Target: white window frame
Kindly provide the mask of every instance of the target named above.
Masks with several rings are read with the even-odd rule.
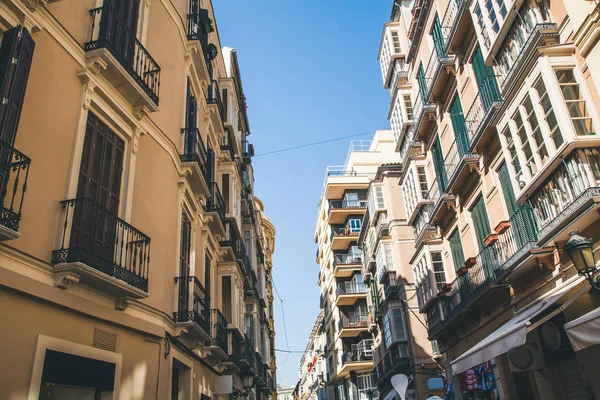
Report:
[[[585,141],[591,138],[598,138],[598,114],[586,85],[587,84],[573,55],[565,57],[541,57],[524,82],[521,89],[505,112],[497,127],[504,157],[507,161],[513,159],[508,148],[508,141],[503,134],[508,126],[512,138],[521,170],[518,175],[512,162],[507,163],[508,168],[516,198],[519,200],[522,194],[527,191],[531,185],[558,156],[562,154],[566,147],[570,144],[577,141]],[[555,69],[571,69],[579,86],[582,98],[586,103],[587,110],[592,120],[593,128],[597,135],[578,136],[572,122],[555,73]],[[540,103],[538,94],[534,87],[538,79],[542,79],[557,120],[560,126],[560,131],[564,141],[557,149],[551,134],[551,130],[545,120],[546,114]],[[547,147],[548,155],[546,162],[542,163],[536,148],[535,140],[531,136],[532,132],[525,119],[525,113],[522,104],[527,96],[530,97],[541,132]],[[517,133],[517,126],[512,118],[518,111],[525,122],[527,139],[532,152],[535,169],[534,173],[530,172],[525,155],[522,149],[522,143]]]
[[[474,27],[479,41],[482,45],[482,51],[485,59],[494,44],[499,34],[502,30],[516,0],[473,0],[470,9]],[[478,15],[477,8],[481,11],[481,16]],[[489,4],[493,7],[490,11],[488,8]],[[494,25],[497,25],[497,29],[494,29]],[[494,19],[491,18],[493,13]]]

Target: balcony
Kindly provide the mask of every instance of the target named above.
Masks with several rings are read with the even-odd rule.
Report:
[[[600,148],[589,148],[587,149],[578,149],[563,159],[563,161],[530,197],[528,201],[533,210],[538,231],[538,245],[544,246],[551,242],[558,243],[568,241],[568,232],[576,229],[582,231],[597,220],[597,215],[594,211],[600,208],[600,176],[598,176],[598,168],[597,153]]]
[[[253,344],[245,334],[242,343],[242,353],[240,361],[240,366],[242,371],[244,375],[250,374],[254,375],[256,372],[256,355]]]
[[[331,234],[330,238],[331,242],[331,250],[347,250],[353,242],[355,242],[358,240],[360,232],[356,231],[352,231],[349,226],[341,225],[331,225]]]
[[[329,215],[328,220],[330,224],[338,224],[342,223],[346,220],[349,215],[354,214],[359,214],[365,211],[367,207],[367,200],[346,200],[329,200]]]
[[[27,185],[28,176],[31,159],[8,144],[0,141],[0,173],[2,185],[0,187],[0,240],[12,240],[21,236],[18,232],[21,218],[21,211]]]
[[[418,247],[425,241],[439,236],[437,230],[434,226],[430,224],[430,207],[427,206],[420,209],[418,214],[413,223],[413,230],[415,238],[415,246]]]
[[[421,188],[421,182],[415,165],[409,166],[404,178],[404,182],[402,184],[402,190],[404,199],[406,214],[408,218],[408,224],[412,223],[418,214],[422,206],[431,202],[428,196],[430,192],[424,192]]]
[[[448,178],[445,191],[450,194],[453,193],[458,192],[468,180],[471,174],[479,174],[479,156],[466,150],[467,145],[465,144],[462,146],[455,140],[444,157],[444,162],[445,168]]]
[[[436,105],[433,103],[423,101],[421,90],[417,90],[417,92],[413,102],[414,130],[414,136],[417,141],[425,140],[430,130],[429,123],[430,122],[435,119],[436,109]]]
[[[360,270],[362,261],[362,252],[351,253],[351,252],[347,254],[335,254],[333,263],[334,271],[334,277],[339,278],[347,278],[352,277],[357,270]]]
[[[344,306],[350,306],[354,304],[357,300],[361,298],[366,299],[366,287],[364,283],[356,281],[350,281],[346,282],[339,283],[337,289],[336,294],[335,307]]]
[[[456,212],[456,196],[447,192],[447,171],[446,174],[446,178],[440,180],[440,175],[436,176],[429,189],[427,197],[431,204],[428,206],[430,219],[429,224],[433,226],[438,225],[449,215]]]
[[[406,130],[403,138],[400,139],[398,143],[400,143],[399,154],[399,161],[402,165],[403,170],[407,170],[409,162],[416,156],[420,155],[424,156],[421,146],[420,142],[414,140],[414,130],[411,124]]]
[[[241,371],[240,366],[240,361],[242,357],[242,341],[237,331],[232,329],[227,331],[228,339],[228,356],[225,360],[221,361],[221,366],[226,367],[229,373],[238,373]]]
[[[210,115],[214,129],[220,132],[225,132],[224,128],[225,114],[221,92],[218,85],[217,81],[213,79],[211,84],[207,88],[207,103],[209,107]]]
[[[393,66],[394,62],[398,59],[404,58],[405,56],[401,49],[400,34],[400,24],[397,22],[389,22],[385,24],[382,36],[379,54],[379,60],[382,73],[383,82],[385,88],[390,88]]]
[[[267,384],[266,369],[261,356],[257,351],[255,354],[255,384],[261,389],[265,388]]]
[[[204,9],[197,9],[195,13],[187,14],[187,38],[197,46],[193,52],[193,60],[200,77],[200,79],[209,80],[212,75],[212,68],[210,56],[208,52],[209,44],[209,39],[208,34],[215,28],[211,26],[211,22],[208,10]]]
[[[390,87],[391,91],[390,90],[390,94],[393,98],[396,94],[399,85],[405,83],[408,77],[409,66],[404,58],[398,58],[394,60]]]
[[[218,185],[216,182],[210,182],[208,186],[210,195],[205,202],[204,211],[208,216],[209,225],[211,229],[221,235],[225,234],[225,223],[226,219],[225,214],[225,204]]]
[[[211,309],[211,316],[212,323],[211,330],[211,337],[209,340],[205,341],[203,347],[206,353],[205,356],[215,360],[223,360],[227,359],[229,355],[228,336],[228,322],[219,309]]]
[[[129,21],[125,21],[114,7],[105,3],[104,6],[90,10],[91,20],[91,28],[90,39],[84,46],[89,65],[93,65],[102,71],[102,74],[123,97],[134,107],[142,107],[151,112],[158,111],[160,78],[161,69],[145,48],[141,44],[136,37],[135,27],[130,26]]]
[[[454,53],[467,43],[463,41],[468,37],[467,32],[471,23],[471,18],[467,10],[472,0],[450,0],[447,7],[441,23],[446,46],[446,51],[450,53]]]
[[[372,370],[373,366],[373,348],[372,350],[373,340],[369,339],[365,339],[357,344],[352,344],[349,349],[347,348],[341,353],[341,358],[336,377],[336,379],[342,379],[349,376],[350,372],[364,372]]]
[[[326,176],[323,187],[323,194],[325,199],[338,199],[343,197],[345,191],[352,189],[367,189],[371,181],[375,177],[375,172],[358,172],[354,170],[345,168],[347,166],[327,166]],[[360,150],[356,150],[351,147],[350,151],[362,151]]]
[[[388,236],[389,236],[389,223],[387,217],[387,212],[379,212],[381,213],[377,214],[375,225],[375,229],[377,240],[377,241]]]
[[[186,174],[186,177],[194,194],[198,194],[207,198],[210,194],[208,186],[210,179],[208,164],[208,154],[201,135],[197,128],[184,128],[181,133],[184,134],[184,153],[179,155],[183,168],[190,168],[190,173]]]
[[[238,250],[236,254],[236,258],[238,262],[244,277],[244,290],[253,290],[255,287],[255,281],[251,263],[250,259],[247,254],[244,244],[240,241],[238,246]]]
[[[338,333],[339,337],[356,337],[361,333],[367,331],[369,323],[368,313],[356,312],[350,312],[346,314],[340,312],[338,323]]]
[[[439,98],[448,85],[449,79],[453,77],[455,72],[455,59],[454,55],[449,55],[446,53],[442,54],[438,54],[438,51],[434,48],[427,65],[425,73],[425,78],[428,85],[428,90],[427,101],[433,102],[438,98]]]
[[[148,297],[148,279],[150,256],[150,238],[105,208],[88,198],[79,198],[62,201],[63,214],[61,226],[63,230],[60,249],[52,251],[52,262],[58,286],[64,288],[61,284],[66,280],[70,282],[81,282],[118,298],[129,297],[138,299]]]
[[[207,308],[209,299],[207,291],[198,279],[194,276],[174,277],[175,284],[177,284],[178,302],[178,306],[177,311],[173,313],[173,318],[177,328],[183,328],[187,330],[187,334],[190,338],[197,339],[204,341],[210,339],[210,310]]]
[[[404,284],[402,284],[400,280],[396,277],[396,272],[387,275],[387,278],[384,278],[383,282],[383,288],[385,297],[385,301],[388,302],[392,301],[399,300],[400,294],[405,289]]]
[[[521,76],[527,72],[529,63],[537,57],[535,49],[553,44],[558,40],[559,34],[557,24],[551,21],[549,13],[540,13],[538,7],[532,8],[530,1],[525,1],[501,45],[495,57],[497,61],[499,74],[498,78],[502,96],[507,99],[510,92],[517,89]]]
[[[237,225],[237,221],[233,218],[228,218],[225,222],[225,234],[219,242],[219,245],[224,252],[222,253],[223,257],[223,261],[234,261],[237,259],[237,255],[241,252],[241,247],[244,243],[240,241]]]
[[[466,114],[465,119],[467,127],[467,132],[469,140],[469,150],[466,152],[475,152],[475,149],[487,146],[492,135],[496,135],[496,127],[492,124],[503,103],[503,100],[497,90],[495,80],[492,88],[481,87],[469,109]]]
[[[407,341],[399,341],[391,344],[384,356],[379,362],[376,367],[377,372],[377,376],[374,383],[380,387],[385,386],[385,383],[389,383],[391,376],[400,373],[404,373],[410,375],[411,358],[408,343]]]

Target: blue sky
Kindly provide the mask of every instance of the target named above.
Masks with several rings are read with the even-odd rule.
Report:
[[[221,43],[237,49],[252,133],[250,137],[257,154],[294,146],[388,127],[389,94],[383,88],[377,57],[383,23],[389,19],[392,1],[386,0],[213,0]],[[326,166],[344,164],[350,139],[254,158],[257,196],[263,200],[266,210],[277,230],[274,260],[274,282],[282,299],[290,350],[304,350],[319,309],[318,266],[315,262],[316,245],[313,240],[316,214]],[[298,378],[298,368],[301,355],[277,352],[278,384],[283,386],[295,384]],[[276,348],[287,349],[281,309],[276,297]],[[370,139],[370,134],[356,139]]]

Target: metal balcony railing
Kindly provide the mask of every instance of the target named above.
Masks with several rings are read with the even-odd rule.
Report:
[[[362,282],[350,281],[348,282],[343,282],[338,284],[337,295],[352,294],[357,294],[366,293],[366,285]]]
[[[7,143],[0,141],[0,225],[18,233],[21,216],[21,211],[27,185],[28,176],[31,159]]]
[[[220,89],[217,81],[213,79],[211,84],[208,86],[207,103],[210,104],[216,104],[218,109],[219,114],[222,122],[226,122],[225,110],[224,112],[223,102]]]
[[[351,349],[348,351],[343,351],[341,359],[342,365],[345,365],[347,363],[354,362],[371,361],[373,358],[372,346],[373,342],[372,340],[365,340],[360,343],[351,345]]]
[[[498,258],[499,263],[505,268],[505,264],[513,257],[526,248],[531,248],[537,243],[538,239],[537,233],[538,231],[533,211],[529,205],[525,205],[521,207],[510,217],[508,226],[505,230],[498,234],[498,240],[494,245]]]
[[[157,106],[159,102],[159,93],[161,68],[137,39],[135,29],[123,17],[117,9],[105,2],[103,6],[89,10],[92,19],[90,39],[84,46],[85,52],[103,48],[107,49],[152,100]]]
[[[444,164],[445,168],[448,178],[452,177],[460,161],[461,157],[461,153],[457,145],[457,141],[455,140],[450,147],[448,151],[444,157]]]
[[[425,73],[425,80],[427,83],[427,89],[428,97],[431,96],[432,90],[432,86],[437,76],[439,75],[441,63],[440,56],[438,53],[437,49],[434,48],[431,55],[426,68]]]
[[[209,185],[210,197],[206,200],[206,204],[204,207],[205,212],[216,212],[219,216],[224,225],[225,221],[225,204],[218,185],[216,182],[210,182]]]
[[[443,35],[446,46],[448,46],[449,40],[451,36],[454,33],[457,20],[458,20],[459,10],[463,5],[466,0],[450,0],[447,7],[441,22]]]
[[[358,264],[362,262],[362,253],[360,254],[336,254],[334,257],[333,266],[340,265]]]
[[[497,110],[497,106],[501,105],[503,102],[495,82],[495,76],[494,81],[488,85],[485,85],[480,88],[474,100],[466,114],[465,119],[467,127],[467,132],[469,140],[469,144],[472,145],[474,141],[486,128],[491,121],[492,120],[488,117]]]
[[[236,363],[236,364],[240,362],[242,356],[243,342],[238,339],[237,335],[234,331],[230,330],[228,334],[230,338],[230,360]]]
[[[338,236],[358,236],[360,232],[356,231],[353,232],[350,227],[351,226],[345,225],[332,225],[331,228],[331,235],[330,240]]]
[[[361,200],[350,200],[344,199],[346,200],[330,200],[330,210],[337,209],[366,209],[367,205],[367,201]]]
[[[215,346],[220,348],[225,354],[229,354],[228,349],[228,321],[218,309],[212,309],[211,314],[212,324],[211,339],[208,346]]]
[[[184,153],[179,155],[182,162],[196,162],[198,165],[206,182],[210,182],[210,178],[208,174],[208,154],[201,135],[197,128],[183,128],[181,132],[185,135],[184,140]]]
[[[199,8],[196,12],[187,14],[187,36],[188,40],[199,40],[201,43],[205,59],[210,60],[207,53],[208,39],[208,34],[211,28],[211,22],[208,10]],[[189,10],[193,10],[191,6]]]
[[[110,211],[88,198],[78,198],[60,202],[64,211],[62,226],[63,230],[61,248],[52,252],[52,263],[82,263],[109,276],[119,279],[138,289],[148,292],[148,276],[150,257],[150,238],[146,235],[118,217]]]
[[[593,196],[600,195],[600,188],[597,183],[599,177],[597,171],[600,171],[600,147],[575,150],[570,154],[529,198],[529,203],[533,209],[537,226],[539,230],[538,235],[540,240],[559,225],[567,222],[576,217],[576,210]]]
[[[338,329],[340,330],[344,328],[350,328],[367,327],[369,319],[367,312],[350,312],[346,314],[340,312],[338,324]]]
[[[210,334],[210,311],[208,308],[209,298],[208,293],[197,277],[193,276],[174,277],[175,282],[178,286],[178,305],[177,312],[173,313],[174,322],[196,322],[206,333]]]

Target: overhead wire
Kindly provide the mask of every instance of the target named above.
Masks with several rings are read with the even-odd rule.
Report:
[[[274,279],[273,280],[273,287],[275,290],[276,295],[280,301],[280,305],[282,314],[282,319],[284,330],[284,335],[286,342],[286,346],[289,352],[289,343],[286,324],[285,315],[283,304],[284,303],[276,287]],[[280,365],[284,365],[287,361],[289,357],[290,353],[287,353],[286,357]]]
[[[300,145],[280,149],[258,154],[254,155],[254,158],[278,153],[290,151],[303,148],[314,146],[327,143],[346,139],[375,133],[377,131],[369,131],[361,133],[339,137],[333,138],[320,141],[307,143]]]

